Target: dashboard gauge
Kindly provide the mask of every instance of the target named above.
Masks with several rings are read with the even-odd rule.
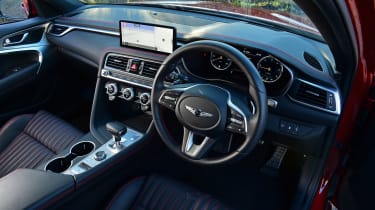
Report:
[[[231,66],[232,62],[232,60],[224,56],[217,54],[213,52],[211,52],[210,57],[210,62],[213,67],[218,70],[222,71],[227,69]]]
[[[283,72],[283,66],[281,62],[275,58],[271,56],[266,56],[259,60],[259,61],[257,64],[257,68],[260,75],[265,83],[271,83],[277,81],[281,76]]]

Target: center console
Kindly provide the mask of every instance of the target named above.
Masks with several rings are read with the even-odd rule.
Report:
[[[142,141],[143,137],[147,136],[152,126],[151,105],[151,91],[153,80],[161,64],[161,57],[154,57],[150,56],[143,58],[116,49],[112,49],[104,53],[101,66],[99,70],[90,124],[91,133],[99,143],[87,140],[82,140],[46,164],[44,170],[59,173],[70,175],[79,175],[100,165],[111,162],[111,158],[116,156],[121,153],[126,153],[130,147]]]

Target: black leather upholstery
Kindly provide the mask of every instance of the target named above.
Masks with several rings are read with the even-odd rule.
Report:
[[[84,135],[81,132],[69,124],[58,118],[44,111],[40,111],[34,115],[23,115],[13,118],[4,125],[0,131],[0,177],[5,175],[18,168],[35,168],[63,150],[70,146],[78,139]]]
[[[207,210],[213,209],[215,210],[230,209],[209,195],[202,193],[191,187],[176,181],[161,176],[154,175],[147,177],[140,177],[133,180],[122,187],[109,204],[107,208],[109,210],[124,210],[128,209],[137,210]]]

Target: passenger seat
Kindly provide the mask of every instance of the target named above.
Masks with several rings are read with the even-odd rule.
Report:
[[[35,114],[17,116],[8,121],[0,130],[0,178],[18,168],[28,168],[33,169],[48,161],[54,156],[70,146],[83,136],[83,133],[68,123],[45,111],[40,111]]]

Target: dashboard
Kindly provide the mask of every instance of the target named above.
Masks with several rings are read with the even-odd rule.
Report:
[[[120,38],[119,21],[124,20],[171,27],[176,29],[177,47],[198,40],[212,40],[224,42],[236,48],[246,56],[256,68],[265,85],[268,97],[269,113],[268,122],[264,138],[284,144],[307,153],[319,155],[327,131],[334,128],[341,112],[341,94],[334,79],[335,67],[334,59],[327,44],[321,41],[307,38],[296,34],[238,20],[208,14],[157,7],[134,5],[102,5],[98,6],[85,6],[74,12],[57,18],[52,21],[47,32],[47,37],[50,42],[57,46],[61,53],[69,55],[98,69],[98,75],[106,81],[104,85],[110,100],[122,100],[141,104],[141,109],[147,113],[149,109],[150,92],[155,75],[168,54],[130,47],[120,46]],[[248,87],[248,81],[236,65],[229,59],[217,53],[206,51],[197,51],[179,59],[176,63],[173,71],[166,79],[166,83],[175,83],[183,81],[187,74],[212,82],[222,83],[245,92]]]

